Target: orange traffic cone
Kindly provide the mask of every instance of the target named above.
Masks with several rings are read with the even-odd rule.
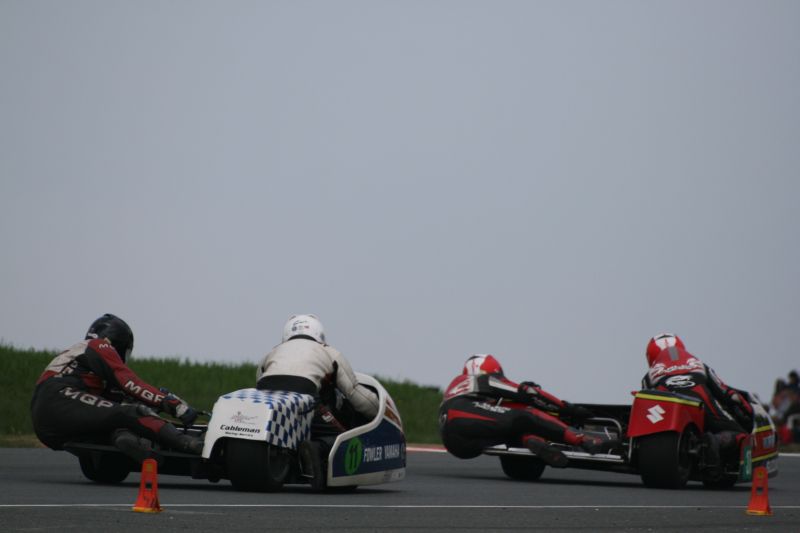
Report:
[[[765,466],[759,466],[753,469],[753,475],[751,497],[747,510],[747,514],[756,515],[772,515],[771,509],[768,500],[768,474]]]
[[[133,508],[135,512],[157,513],[163,511],[159,503],[157,481],[157,462],[153,459],[146,459],[142,464],[141,480],[138,498]]]

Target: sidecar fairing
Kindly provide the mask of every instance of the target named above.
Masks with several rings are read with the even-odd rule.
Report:
[[[406,441],[399,412],[390,396],[379,382],[366,374],[356,373],[359,383],[375,390],[379,397],[380,411],[369,423],[351,429],[337,436],[328,455],[327,468],[327,486],[332,487],[340,487],[378,484],[402,480],[405,476],[406,456]]]

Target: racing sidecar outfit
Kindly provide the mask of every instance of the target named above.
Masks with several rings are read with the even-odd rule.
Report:
[[[349,363],[339,351],[332,347],[307,338],[294,337],[278,345],[264,357],[257,370],[257,389],[284,390],[318,396],[324,384],[329,383],[341,392],[357,412],[371,420],[377,415],[379,408],[378,396],[371,390],[359,383]]]
[[[157,416],[153,409],[162,409],[181,417],[180,407],[193,411],[179,398],[165,393],[145,382],[126,366],[117,352],[105,339],[89,339],[77,343],[54,358],[37,381],[31,404],[31,413],[35,433],[42,443],[55,450],[62,449],[64,444],[71,440],[108,436],[115,430],[126,428],[139,436],[158,441],[181,451],[200,453],[202,444],[189,439],[172,425]],[[120,403],[127,398],[141,403],[137,405]],[[120,434],[126,443],[134,435]]]
[[[446,389],[439,412],[439,427],[443,443],[447,450],[455,456],[466,459],[478,456],[484,448],[503,443],[518,443],[528,438],[542,437],[551,441],[579,445],[583,442],[584,436],[576,432],[553,414],[581,410],[543,390],[537,385],[529,382],[518,384],[498,374],[469,375],[461,374],[454,379]],[[523,407],[503,405],[504,400],[527,404]]]
[[[660,351],[652,360],[649,371],[642,380],[642,388],[664,390],[686,394],[699,398],[705,405],[705,422],[707,430],[714,432],[732,431],[740,434],[752,426],[752,408],[749,403],[738,390],[727,385],[719,378],[713,370],[689,352],[679,346],[672,346]]]

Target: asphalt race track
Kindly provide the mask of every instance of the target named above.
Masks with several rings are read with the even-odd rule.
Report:
[[[695,483],[680,491],[646,489],[635,476],[577,470],[546,470],[540,482],[513,482],[504,477],[496,458],[483,457],[465,462],[441,453],[409,452],[406,480],[394,484],[361,488],[351,494],[318,494],[298,485],[273,494],[235,492],[225,479],[218,484],[167,475],[159,477],[159,496],[164,512],[155,514],[137,513],[131,510],[138,494],[139,474],[133,474],[122,485],[102,486],[85,480],[73,455],[42,449],[0,449],[0,531],[104,531],[123,532],[176,531],[394,531],[398,530],[483,531],[517,530],[522,531],[682,531],[698,529],[705,531],[800,531],[800,456],[783,456],[779,463],[780,474],[769,482],[769,497],[773,516],[752,516],[745,513],[750,497],[750,486],[740,486],[732,490],[708,490]]]

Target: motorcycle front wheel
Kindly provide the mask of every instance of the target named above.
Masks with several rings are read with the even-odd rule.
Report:
[[[533,457],[505,455],[499,457],[503,472],[511,479],[522,481],[535,481],[540,478],[545,468],[545,463],[537,458]]]
[[[115,484],[120,483],[126,479],[131,471],[130,466],[130,460],[126,457],[120,454],[106,454],[94,452],[78,456],[81,470],[86,478],[97,483],[108,484]]]

